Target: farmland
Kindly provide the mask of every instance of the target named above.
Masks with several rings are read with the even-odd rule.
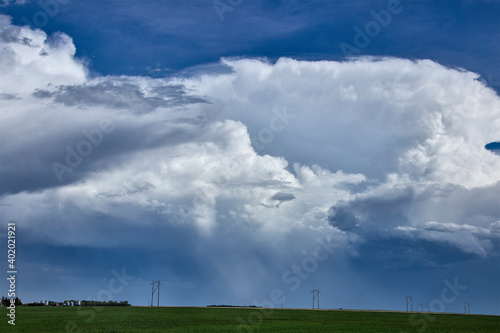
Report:
[[[293,310],[289,309],[277,310],[253,308],[186,308],[164,307],[159,308],[129,307],[18,307],[16,311],[16,327],[7,324],[6,308],[0,309],[3,320],[0,324],[0,332],[34,332],[38,333],[49,332],[102,332],[106,333],[151,332],[274,332],[312,332],[316,333],[329,332],[455,332],[479,333],[496,332],[500,331],[500,316],[490,316],[450,314],[430,314],[387,312],[328,310],[317,311],[309,310]]]

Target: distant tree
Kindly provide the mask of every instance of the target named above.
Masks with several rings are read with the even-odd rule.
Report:
[[[27,306],[44,306],[44,303],[42,302],[33,302],[25,304]]]
[[[11,304],[11,300],[10,299],[6,297],[2,297],[2,306],[9,306]],[[23,305],[23,304],[19,298],[17,296],[15,299],[15,306]]]
[[[81,306],[130,306],[132,305],[127,302],[129,301],[121,301],[119,302],[110,300],[108,301],[97,301],[91,300],[93,301],[84,300],[82,301],[81,302]]]

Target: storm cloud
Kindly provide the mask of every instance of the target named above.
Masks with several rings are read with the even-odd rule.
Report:
[[[452,271],[469,280],[466,267],[473,262],[482,267],[487,262],[498,259],[499,229],[500,157],[485,146],[500,139],[500,97],[472,72],[450,68],[429,60],[363,57],[342,61],[300,61],[284,57],[273,63],[264,59],[221,59],[228,71],[204,72],[188,77],[153,78],[136,76],[90,76],[84,62],[75,58],[75,47],[70,37],[61,32],[49,37],[42,31],[12,25],[8,17],[0,15],[0,94],[2,146],[0,154],[2,220],[17,220],[27,247],[49,254],[43,259],[33,253],[31,269],[26,268],[26,282],[35,277],[40,265],[62,268],[68,279],[80,275],[85,250],[95,259],[101,255],[126,267],[143,283],[155,274],[165,274],[171,286],[188,291],[195,303],[220,297],[212,302],[252,302],[269,294],[264,285],[287,290],[290,305],[302,303],[302,296],[291,292],[282,274],[313,254],[319,239],[328,239],[336,248],[313,274],[301,281],[301,290],[330,281],[338,286],[347,281],[356,281],[361,285],[379,284],[388,289],[381,280],[365,281],[359,272],[364,266],[371,276],[375,264],[388,270],[388,274],[408,274],[413,269],[436,270],[453,267]],[[136,257],[125,261],[117,251],[147,255],[150,250],[163,266],[157,273]],[[354,304],[346,289],[331,295],[347,304]],[[49,255],[61,251],[75,251],[76,261],[68,257]],[[172,292],[172,301],[181,301],[181,292]],[[442,283],[428,276],[429,283]],[[495,291],[488,302],[495,304]]]

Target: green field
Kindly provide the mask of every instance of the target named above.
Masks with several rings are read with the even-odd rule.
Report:
[[[391,312],[369,312],[333,310],[335,311],[249,309],[239,308],[158,308],[136,307],[63,307],[17,307],[16,312],[16,326],[8,325],[7,308],[1,308],[2,320],[0,332],[27,332],[31,333],[54,332],[102,332],[106,333],[133,332],[141,333],[154,332],[284,332],[288,333],[295,332],[427,332],[471,333],[500,332],[500,316],[491,316],[448,314],[414,314]]]

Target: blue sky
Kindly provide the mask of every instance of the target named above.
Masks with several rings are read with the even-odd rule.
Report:
[[[147,306],[151,280],[162,280],[161,305],[268,304],[274,289],[284,293],[284,307],[310,307],[312,289],[320,289],[322,308],[336,308],[404,310],[406,296],[414,296],[414,307],[446,312],[463,312],[463,302],[470,302],[472,312],[500,315],[500,277],[500,158],[497,147],[500,140],[499,1],[452,0],[448,1],[93,1],[3,1],[0,10],[0,200],[2,224],[15,220],[18,227],[18,291],[22,301],[110,298]],[[4,245],[6,226],[0,233]]]
[[[48,34],[61,30],[73,37],[77,50],[77,56],[84,57],[91,63],[91,69],[101,74],[147,74],[166,75],[193,66],[216,62],[222,57],[234,56],[279,58],[286,55],[302,59],[341,59],[345,56],[340,47],[341,43],[354,44],[355,27],[363,28],[374,19],[371,13],[387,9],[389,1],[234,1],[235,6],[230,6],[228,2],[190,1],[184,5],[177,1],[63,1],[46,15],[36,15],[47,12],[35,0],[22,6],[9,6],[4,9],[5,14],[12,15],[14,24],[30,24],[34,27],[42,27]],[[491,78],[496,82],[500,81],[498,37],[498,1],[415,1],[401,0],[397,14],[391,15],[389,24],[381,30],[359,54],[403,57],[413,59],[431,59],[445,65],[465,68]],[[169,71],[148,73],[153,69]]]

